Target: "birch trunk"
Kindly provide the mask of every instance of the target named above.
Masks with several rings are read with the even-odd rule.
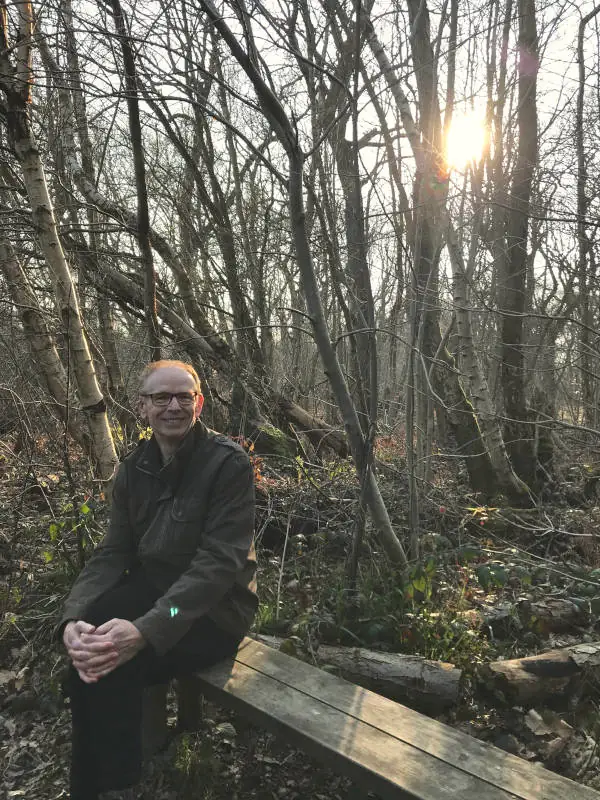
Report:
[[[95,183],[96,179],[93,148],[88,126],[86,98],[82,81],[79,57],[73,23],[72,0],[63,0],[61,10],[65,33],[70,92],[66,90],[67,82],[62,78],[59,91],[68,98],[72,98],[72,110],[67,102],[63,111],[72,113],[81,153],[81,160],[84,171]],[[129,431],[134,432],[136,425],[136,418],[130,409],[116,344],[114,317],[110,301],[101,292],[96,291],[97,314],[103,354],[108,380],[108,391],[117,418],[128,438]],[[94,205],[87,203],[86,212],[89,229],[88,239],[91,252],[98,252],[99,248],[98,226],[99,214]],[[48,71],[55,77],[58,71],[58,67],[50,56],[45,39],[43,39],[44,51],[42,58]]]
[[[447,244],[453,272],[453,297],[459,343],[459,363],[462,373],[468,384],[470,397],[477,412],[477,417],[482,436],[500,484],[512,500],[528,496],[528,487],[514,472],[508,456],[485,375],[481,369],[474,345],[469,307],[469,296],[466,270],[454,228],[448,222],[447,237]]]
[[[78,443],[87,451],[90,445],[89,435],[73,417],[71,410],[72,402],[68,392],[68,377],[60,357],[53,337],[47,325],[31,286],[9,243],[0,239],[0,268],[4,274],[13,302],[18,309],[27,341],[35,358],[35,362],[48,389],[52,401],[51,406],[53,411],[59,419],[67,424],[69,432]]]
[[[39,151],[33,135],[29,113],[30,105],[30,94],[33,78],[31,55],[33,24],[32,3],[24,2],[19,6],[20,26],[17,65],[12,91],[6,91],[6,76],[3,82],[8,104],[7,126],[11,143],[22,169],[23,179],[30,203],[32,218],[42,253],[54,278],[57,307],[63,322],[66,337],[69,343],[69,352],[82,409],[87,415],[97,473],[102,480],[111,480],[118,460],[108,421],[104,399],[100,390],[83,328],[76,288],[60,240]]]

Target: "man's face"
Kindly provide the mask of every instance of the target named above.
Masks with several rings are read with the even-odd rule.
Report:
[[[152,429],[157,439],[171,442],[183,439],[199,414],[202,407],[203,396],[198,393],[193,377],[186,371],[178,367],[162,367],[150,374],[143,387],[143,394],[140,398],[140,414],[142,418]],[[171,398],[167,406],[157,406],[149,395],[159,395],[177,394],[186,395],[192,398],[196,392],[193,402],[186,404],[181,402],[175,397]]]

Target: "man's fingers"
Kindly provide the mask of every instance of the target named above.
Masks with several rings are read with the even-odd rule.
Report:
[[[114,646],[113,642],[106,636],[101,637],[96,631],[94,634],[83,634],[80,641],[81,643],[81,649],[91,652],[101,652],[115,647]]]
[[[97,677],[88,675],[85,671],[81,670],[77,670],[80,678],[83,682],[87,684],[96,683],[97,681]]]
[[[117,659],[119,655],[115,652],[106,655],[98,656],[90,656],[86,654],[76,654],[72,660],[76,668],[84,668],[85,670],[94,669],[101,669],[113,664]]]
[[[96,628],[94,632],[98,635],[104,635],[110,632],[115,626],[115,624],[119,622],[119,619],[114,618],[109,620]]]
[[[73,648],[69,653],[70,656],[75,659],[81,661],[110,660],[118,656],[118,651],[113,648],[109,650],[101,651],[91,651],[84,649]]]
[[[84,682],[89,683],[94,683],[113,672],[121,664],[117,661],[100,667],[98,666],[92,668],[87,666],[85,668],[81,667],[77,668],[78,673]]]
[[[109,664],[114,662],[118,657],[118,653],[115,649],[104,653],[91,653],[85,650],[74,649],[67,652],[76,668],[82,666],[87,668],[87,665]]]
[[[75,630],[80,634],[86,633],[90,633],[94,632],[95,626],[82,620],[78,620],[75,624]]]

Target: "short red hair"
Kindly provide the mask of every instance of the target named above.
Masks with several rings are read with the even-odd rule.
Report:
[[[177,360],[160,360],[148,363],[139,375],[138,384],[138,393],[143,395],[143,388],[149,376],[159,369],[165,367],[174,367],[182,369],[192,376],[195,384],[196,391],[201,395],[201,383],[198,375],[193,366],[185,362]]]

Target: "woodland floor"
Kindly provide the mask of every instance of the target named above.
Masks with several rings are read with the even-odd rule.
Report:
[[[576,692],[531,706],[514,702],[486,680],[483,667],[488,662],[525,656],[580,642],[600,640],[596,627],[600,608],[600,509],[588,466],[569,469],[549,502],[535,511],[522,512],[480,506],[461,478],[441,462],[434,465],[430,482],[421,497],[422,557],[407,574],[391,569],[367,529],[355,592],[349,593],[344,564],[356,517],[356,480],[347,462],[318,465],[256,458],[260,510],[257,531],[260,566],[261,607],[256,627],[262,633],[288,638],[298,651],[326,643],[413,654],[453,663],[464,670],[460,703],[437,719],[600,790],[599,716],[600,684],[593,669]],[[73,488],[87,485],[84,465],[72,457],[71,478],[54,464],[43,441],[33,454],[14,453],[12,440],[6,439],[0,449],[0,797],[54,800],[68,797],[69,716],[60,689],[65,660],[52,631],[62,601],[76,572],[78,534],[89,548],[104,530],[106,511],[102,500]],[[207,703],[200,731],[174,738],[166,752],[149,767],[138,796],[158,800],[231,800],[235,798],[365,798],[365,792],[232,714]],[[397,531],[406,531],[407,488],[401,443],[386,438],[378,444],[379,481]],[[576,603],[583,613],[576,625],[548,625],[513,613],[520,601],[541,602],[563,598]],[[511,609],[482,626],[473,619],[490,610]]]

